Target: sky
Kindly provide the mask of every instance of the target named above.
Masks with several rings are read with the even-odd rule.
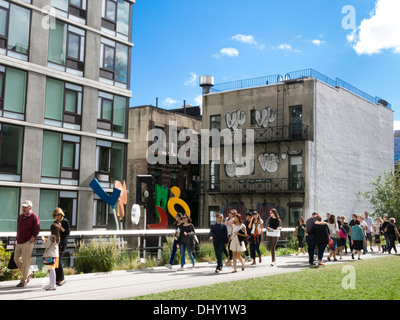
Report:
[[[392,104],[395,120],[400,122],[400,0],[283,0],[279,1],[265,0],[249,0],[245,2],[237,0],[137,0],[133,7],[133,15],[131,88],[133,95],[129,106],[155,105],[158,97],[159,106],[166,109],[182,107],[185,99],[186,104],[201,105],[202,90],[199,86],[199,77],[203,75],[215,76],[215,84],[276,74],[284,75],[288,72],[311,68],[331,78],[340,78],[373,96],[379,96]]]

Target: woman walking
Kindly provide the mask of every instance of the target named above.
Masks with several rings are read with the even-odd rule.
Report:
[[[180,235],[179,235],[177,248],[180,248],[181,260],[181,268],[177,271],[184,271],[184,266],[186,262],[185,255],[185,251],[187,251],[190,259],[192,263],[192,269],[196,268],[195,267],[195,261],[193,253],[195,246],[195,229],[193,225],[189,216],[185,213],[182,217],[183,224],[181,224],[180,231]]]
[[[297,222],[296,229],[296,233],[298,240],[298,253],[295,255],[299,255],[299,254],[301,250],[303,251],[303,255],[305,255],[304,242],[304,237],[306,229],[306,225],[304,221],[303,217],[299,217]]]
[[[390,224],[385,228],[385,232],[386,232],[389,243],[388,244],[388,253],[391,254],[392,247],[397,255],[396,243],[395,245],[396,237],[396,233],[399,238],[400,236],[400,234],[395,224],[396,222],[395,218],[390,218],[389,221]]]
[[[271,210],[270,216],[268,220],[267,227],[267,237],[270,248],[271,254],[271,266],[274,266],[276,262],[276,257],[275,252],[277,243],[280,236],[281,224],[281,220],[278,213],[276,209],[275,208]]]
[[[260,262],[261,264],[262,260],[260,249],[260,245],[263,241],[263,221],[259,215],[255,210],[248,226],[251,231],[250,234],[250,241],[251,257],[253,261],[251,265],[256,265],[256,253],[258,254],[259,258],[259,264]]]
[[[66,281],[64,277],[64,273],[62,263],[62,259],[66,250],[68,242],[68,237],[70,233],[70,226],[69,221],[65,218],[65,214],[61,208],[56,208],[53,212],[52,216],[55,220],[54,224],[58,227],[60,231],[59,254],[59,262],[58,266],[55,270],[56,276],[56,286],[60,286],[64,285]]]
[[[322,219],[320,215],[316,215],[315,220],[316,218],[316,223],[312,225],[311,229],[309,233],[311,235],[314,237],[314,241],[318,250],[318,263],[319,267],[324,265],[323,258],[323,254],[329,242],[329,230],[327,224],[328,223],[322,222]]]
[[[232,231],[230,237],[230,249],[233,255],[233,265],[234,269],[232,273],[237,273],[236,265],[237,267],[237,258],[241,262],[242,268],[242,272],[245,268],[244,262],[241,255],[245,250],[244,239],[247,235],[246,228],[244,224],[242,224],[242,219],[240,214],[236,214],[234,218],[234,222],[232,226]]]
[[[165,264],[165,267],[172,269],[172,266],[174,262],[177,250],[178,240],[178,239],[180,235],[180,227],[182,224],[183,223],[182,218],[182,213],[180,213],[178,212],[175,217],[174,228],[175,229],[174,240],[172,247],[172,250],[170,260],[168,264]]]
[[[361,250],[363,250],[366,241],[364,231],[360,224],[360,220],[356,220],[354,225],[351,229],[351,238],[353,251],[352,252],[352,259],[354,259],[354,255],[357,251],[358,255],[358,260],[361,260],[360,255],[361,257]]]
[[[332,247],[330,248],[330,252],[328,257],[328,261],[332,261],[330,259],[333,255],[334,261],[337,261],[336,256],[336,252],[338,237],[339,230],[337,222],[334,214],[331,214],[329,218],[328,226],[330,235],[330,239],[332,239],[333,243]]]

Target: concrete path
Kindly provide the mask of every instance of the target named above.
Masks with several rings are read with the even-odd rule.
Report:
[[[263,257],[263,263],[252,266],[246,262],[246,269],[242,272],[239,264],[237,273],[232,274],[233,267],[227,267],[219,274],[215,273],[216,263],[198,263],[194,271],[189,264],[185,270],[177,272],[178,266],[174,266],[172,270],[162,267],[158,267],[139,270],[118,271],[105,273],[66,276],[67,283],[55,291],[45,292],[44,287],[48,284],[49,278],[39,279],[32,279],[26,288],[17,288],[18,281],[0,282],[0,300],[108,300],[125,298],[173,290],[200,286],[245,279],[299,271],[309,267],[308,262],[308,255],[298,255],[277,256],[277,262],[275,266],[270,265],[271,257]],[[386,256],[388,254],[368,253],[362,256],[362,260]],[[350,254],[342,256],[345,258],[335,263],[343,263],[352,261]],[[335,262],[326,262],[327,267]]]

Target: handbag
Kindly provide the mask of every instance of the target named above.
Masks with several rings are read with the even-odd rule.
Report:
[[[243,235],[242,236],[239,232],[242,230],[240,229],[236,232],[238,232],[237,237],[238,235],[238,239],[240,243],[240,244],[247,239],[247,236]]]
[[[43,257],[42,261],[44,265],[53,265],[55,262],[55,258],[53,257]]]
[[[332,239],[330,237],[328,245],[329,248],[332,248],[333,244],[334,243]]]
[[[271,231],[268,229],[266,231],[266,235],[270,237],[280,237],[281,232],[279,231],[281,230],[277,230]]]
[[[15,264],[14,257],[14,251],[13,251],[10,258],[8,265],[8,269],[13,270],[19,269],[17,268],[19,267]]]

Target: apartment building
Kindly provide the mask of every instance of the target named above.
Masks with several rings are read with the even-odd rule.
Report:
[[[370,96],[339,78],[333,79],[311,69],[286,74],[286,76],[276,75],[215,85],[212,77],[202,77],[200,84],[203,88],[203,129],[215,129],[220,132],[228,130],[233,134],[238,133],[243,140],[232,147],[239,148],[239,153],[227,159],[224,150],[233,146],[221,139],[220,159],[211,159],[201,167],[200,214],[202,220],[200,224],[205,227],[214,222],[216,213],[221,212],[226,215],[231,207],[243,215],[249,210],[257,210],[266,221],[272,207],[278,208],[285,227],[294,227],[299,216],[308,218],[314,210],[325,216],[328,212],[349,217],[353,213],[360,213],[371,209],[371,204],[362,197],[361,193],[370,190],[372,182],[386,170],[393,168],[393,112],[387,102],[380,98]],[[255,143],[252,151],[247,144],[251,137]]]
[[[0,204],[2,208],[0,215],[0,232],[15,232],[17,218],[21,210],[20,203],[27,198],[33,201],[33,211],[39,215],[42,230],[48,230],[53,220],[51,216],[53,209],[59,205],[64,210],[73,230],[91,230],[95,228],[113,228],[113,219],[109,219],[109,207],[95,196],[89,185],[93,178],[97,178],[107,192],[111,192],[115,180],[123,181],[126,177],[126,162],[128,139],[127,131],[129,99],[132,95],[130,88],[131,29],[133,0],[0,0]]]

